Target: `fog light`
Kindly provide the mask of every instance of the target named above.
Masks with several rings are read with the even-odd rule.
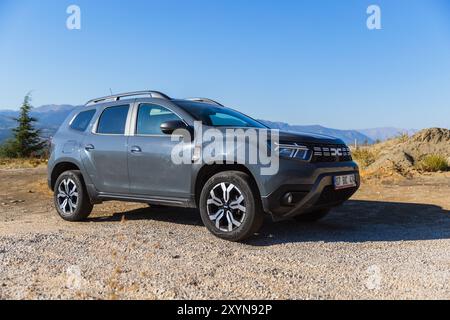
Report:
[[[293,200],[293,198],[292,194],[289,194],[287,198],[287,202],[290,204],[292,204]]]
[[[282,204],[285,205],[293,205],[294,201],[294,198],[292,193],[288,193],[284,195],[282,200]]]

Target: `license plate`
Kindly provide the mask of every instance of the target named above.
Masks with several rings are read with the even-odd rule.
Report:
[[[334,179],[334,185],[336,190],[354,187],[356,186],[356,178],[355,174],[351,174],[349,175],[335,176]]]

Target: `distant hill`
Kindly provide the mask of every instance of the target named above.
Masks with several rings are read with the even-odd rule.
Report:
[[[375,142],[374,140],[367,136],[362,133],[355,130],[343,130],[327,128],[319,125],[291,125],[287,123],[281,122],[274,122],[263,120],[259,120],[271,128],[285,131],[298,132],[305,132],[328,135],[342,139],[345,143],[350,144],[354,144],[357,140],[358,144],[362,144],[366,143],[371,144]]]
[[[34,109],[32,115],[38,119],[38,123],[51,128],[57,129],[72,111],[77,106],[69,105],[45,105]]]
[[[391,127],[382,127],[380,128],[376,128],[357,130],[361,133],[369,137],[370,138],[375,141],[379,140],[380,141],[384,141],[395,137],[403,134],[407,134],[411,136],[418,132],[418,130],[412,129],[403,129]]]
[[[13,118],[17,116],[17,113],[9,112],[8,111],[3,113],[4,112],[0,111],[0,129],[5,129],[10,128],[15,126],[16,123]]]
[[[53,112],[61,113],[68,112],[70,113],[76,106],[70,105],[57,105],[54,104],[50,105],[44,105],[40,107],[36,108],[33,109],[34,113],[41,114]]]
[[[61,124],[76,106],[70,105],[46,105],[36,108],[34,108],[31,114],[34,117],[38,120],[37,127],[42,130],[42,136],[47,137],[53,135],[57,130]],[[16,126],[16,121],[13,119],[19,116],[19,111],[7,110],[0,110],[0,143],[11,137],[11,129]]]
[[[0,129],[0,143],[1,143],[9,138],[11,134],[11,130],[9,129]]]

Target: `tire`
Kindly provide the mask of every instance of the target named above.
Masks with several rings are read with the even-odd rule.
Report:
[[[220,238],[230,241],[243,241],[256,233],[262,225],[264,219],[259,191],[251,178],[247,174],[237,171],[226,171],[217,174],[210,178],[204,186],[201,192],[199,203],[201,218],[205,226],[211,233]],[[226,193],[222,186],[225,186]],[[214,192],[214,199],[212,195]]]
[[[80,171],[66,171],[59,176],[55,184],[54,193],[54,201],[55,207],[60,217],[67,221],[73,222],[85,220],[90,214],[93,208],[86,190],[82,176]],[[68,200],[64,206],[64,200]]]
[[[314,222],[318,221],[322,219],[330,213],[331,209],[329,208],[325,209],[322,209],[310,212],[296,216],[294,219],[295,220],[299,222]]]

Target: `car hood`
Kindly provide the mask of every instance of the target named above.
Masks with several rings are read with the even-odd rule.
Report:
[[[281,143],[291,142],[302,143],[308,143],[329,144],[346,144],[342,140],[331,136],[312,133],[302,132],[295,132],[279,131],[279,139]]]
[[[282,143],[301,143],[310,144],[315,143],[320,144],[341,145],[345,145],[345,142],[341,139],[326,135],[311,133],[303,132],[279,131],[279,141]],[[213,128],[222,131],[225,135],[228,129],[237,129],[235,128],[223,127],[221,128]],[[275,129],[255,129],[258,130],[266,130],[275,131]],[[206,128],[211,128],[210,126]],[[244,127],[240,129],[245,129]],[[234,133],[231,134],[234,135]]]

